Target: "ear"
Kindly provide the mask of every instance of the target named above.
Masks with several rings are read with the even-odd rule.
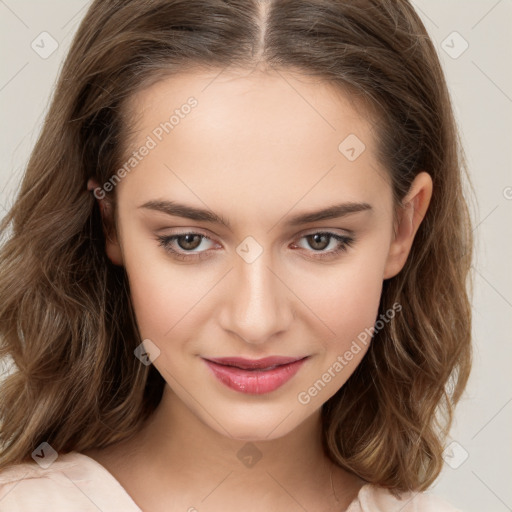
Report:
[[[408,192],[402,202],[402,206],[398,210],[394,228],[394,238],[390,247],[384,271],[383,279],[387,279],[395,276],[401,271],[407,259],[416,233],[427,211],[432,195],[432,180],[429,174],[425,172],[420,172],[414,179]]]
[[[121,249],[114,226],[115,226],[111,204],[106,196],[105,192],[94,178],[90,178],[87,183],[87,190],[92,191],[94,196],[97,200],[102,218],[103,229],[106,240],[106,244],[105,248],[107,256],[113,264],[121,266],[123,265],[123,258]]]

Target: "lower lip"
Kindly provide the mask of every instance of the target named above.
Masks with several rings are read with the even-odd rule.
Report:
[[[236,391],[249,394],[263,394],[271,392],[279,388],[292,378],[298,371],[306,359],[302,359],[291,363],[279,366],[268,370],[246,370],[231,366],[222,365],[206,360],[205,361],[217,379],[228,387]]]

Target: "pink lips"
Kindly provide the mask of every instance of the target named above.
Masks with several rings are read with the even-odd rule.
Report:
[[[240,358],[213,358],[204,360],[218,380],[230,388],[240,392],[251,394],[264,394],[275,390],[283,385],[296,374],[307,357],[299,358],[294,358],[279,356],[274,356],[256,360]]]

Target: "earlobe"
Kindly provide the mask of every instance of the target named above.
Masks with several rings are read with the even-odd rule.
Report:
[[[119,266],[123,266],[123,259],[121,249],[117,239],[112,240],[107,237],[106,244],[106,253],[110,261],[114,264]]]
[[[98,204],[102,218],[103,229],[106,240],[105,249],[106,255],[112,263],[119,266],[123,266],[123,258],[121,248],[113,227],[114,225],[110,204],[106,198],[105,200],[105,195],[98,183],[95,179],[92,178],[87,181],[87,189],[92,192]]]
[[[399,273],[404,266],[408,256],[418,229],[426,214],[432,195],[432,180],[429,174],[425,172],[420,172],[415,178],[412,183],[409,191],[402,203],[403,206],[398,210],[394,238],[391,243],[384,271],[383,279],[387,279],[393,277]]]

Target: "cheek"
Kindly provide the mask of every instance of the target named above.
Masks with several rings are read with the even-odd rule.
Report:
[[[137,322],[142,337],[157,340],[163,340],[175,326],[199,300],[204,293],[199,288],[190,267],[177,265],[166,259],[165,255],[159,254],[158,242],[154,242],[156,249],[145,246],[145,250],[139,249],[143,244],[134,245],[128,242],[125,246],[125,265],[130,285],[130,292]]]
[[[372,243],[349,255],[340,264],[316,269],[308,274],[308,279],[297,279],[298,287],[293,289],[299,297],[303,297],[305,302],[328,329],[324,328],[325,339],[339,346],[350,343],[362,331],[373,326],[378,313],[378,309],[382,292],[383,274],[387,254],[385,248],[387,243]]]
[[[375,246],[372,251],[360,252],[356,258],[336,267],[328,280],[324,277],[318,279],[316,287],[310,285],[310,290],[316,290],[313,294],[309,293],[309,299],[314,306],[314,311],[329,330],[323,327],[321,332],[317,326],[316,332],[327,333],[322,344],[317,345],[317,360],[300,384],[297,398],[300,404],[315,408],[324,403],[338,391],[350,377],[361,362],[370,345],[379,307],[382,290],[382,276],[385,260],[385,251]]]

